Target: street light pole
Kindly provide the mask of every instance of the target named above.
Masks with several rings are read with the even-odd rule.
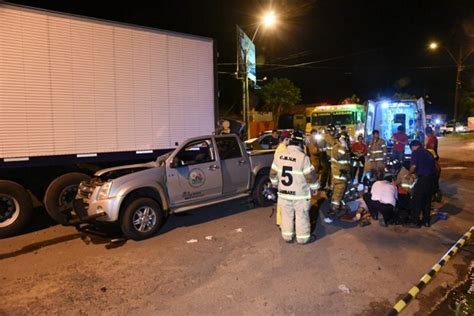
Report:
[[[456,131],[456,125],[458,113],[458,105],[460,97],[461,85],[461,75],[464,68],[464,63],[469,57],[474,50],[470,50],[469,53],[463,56],[462,47],[459,48],[459,53],[457,59],[447,47],[443,46],[443,47],[448,54],[456,65],[456,78],[455,83],[454,100],[453,111],[454,127],[454,131]],[[436,42],[432,42],[428,47],[433,50],[437,49],[439,45]]]

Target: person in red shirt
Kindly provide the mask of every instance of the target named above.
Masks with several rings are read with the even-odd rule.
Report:
[[[425,148],[428,150],[433,150],[435,154],[435,159],[438,159],[438,141],[436,136],[434,135],[433,130],[432,128],[428,126],[425,130],[426,134],[426,139]]]
[[[354,163],[352,171],[352,179],[354,179],[358,171],[358,184],[362,183],[362,179],[364,171],[365,159],[365,155],[367,154],[368,148],[367,144],[365,144],[364,139],[362,135],[358,135],[357,141],[352,144],[351,149],[352,153],[357,157],[355,158],[353,163]]]
[[[397,159],[401,162],[403,162],[405,157],[404,155],[405,153],[405,147],[408,143],[408,138],[402,125],[400,125],[397,129],[397,133],[393,134],[392,139],[394,143],[392,150],[392,158]]]

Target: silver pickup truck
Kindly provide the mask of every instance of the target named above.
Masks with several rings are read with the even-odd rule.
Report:
[[[258,151],[247,153],[244,145],[235,135],[217,136],[213,135],[189,139],[172,152],[159,157],[154,161],[149,163],[115,167],[98,171],[91,180],[82,182],[70,213],[68,225],[79,225],[85,222],[109,222],[118,224],[126,237],[136,240],[150,238],[159,230],[168,214],[186,211],[200,207],[249,196],[259,205],[268,205],[272,202],[265,199],[263,193],[270,184],[268,177],[273,158],[273,151]]]

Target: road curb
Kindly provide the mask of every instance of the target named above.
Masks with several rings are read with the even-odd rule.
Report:
[[[445,254],[431,269],[428,273],[423,275],[418,284],[411,288],[405,296],[393,306],[393,308],[388,312],[387,316],[394,316],[399,314],[417,295],[434,277],[441,269],[464,245],[471,237],[474,232],[474,226],[470,226],[472,227],[449,249]]]

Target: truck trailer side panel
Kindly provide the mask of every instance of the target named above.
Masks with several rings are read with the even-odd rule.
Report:
[[[214,85],[214,53],[212,40],[97,20],[4,4],[0,5],[0,158],[4,159],[49,156],[140,151],[174,147],[186,138],[201,134],[210,134],[214,129]]]

